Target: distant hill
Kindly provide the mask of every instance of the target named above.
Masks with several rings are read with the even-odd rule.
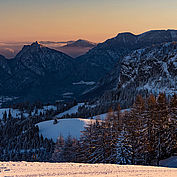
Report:
[[[61,51],[71,56],[72,57],[76,58],[77,57],[83,55],[91,49],[95,47],[98,44],[85,40],[79,39],[79,40],[69,43],[68,44],[61,47],[57,47],[56,49]]]

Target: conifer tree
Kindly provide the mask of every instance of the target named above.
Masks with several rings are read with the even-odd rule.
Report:
[[[3,115],[3,121],[6,122],[7,120],[7,112],[5,111]]]
[[[132,109],[129,114],[130,115],[127,115],[128,120],[125,126],[125,130],[127,133],[125,136],[125,141],[124,139],[125,147],[127,147],[127,152],[129,152],[128,156],[131,157],[131,164],[135,164],[140,163],[144,160],[143,158],[143,154],[145,150],[144,148],[144,144],[146,140],[144,134],[143,134],[145,127],[144,128],[145,118],[145,103],[143,98],[139,95],[136,98],[135,102]]]
[[[63,147],[61,153],[62,162],[73,162],[76,157],[75,156],[76,149],[75,148],[75,141],[76,139],[73,140],[71,136],[68,136],[67,139],[66,139]]]
[[[57,139],[57,141],[55,145],[54,153],[52,155],[52,160],[54,161],[58,161],[58,162],[62,161],[62,159],[61,155],[62,149],[64,146],[64,140],[62,136],[60,135]]]
[[[11,110],[9,108],[8,116],[8,120],[11,120],[12,118]]]
[[[171,134],[173,135],[172,139],[173,143],[172,147],[173,145],[172,150],[173,148],[172,152],[175,152],[173,153],[177,152],[177,95],[175,94],[174,94],[171,99],[170,102],[169,108],[170,112],[170,117],[171,117],[170,121],[171,125],[170,123],[171,127]]]
[[[93,139],[92,141],[93,133],[93,124],[90,124],[86,126],[84,131],[82,131],[82,135],[80,141],[80,156],[78,157],[81,162],[88,162],[90,159],[90,157],[92,153],[93,149]]]
[[[146,103],[147,105],[146,109],[146,113],[147,127],[148,130],[147,135],[147,140],[146,144],[147,148],[147,156],[148,156],[146,160],[147,160],[146,164],[151,164],[151,162],[153,159],[155,155],[155,151],[157,143],[157,139],[156,137],[158,129],[158,125],[157,120],[158,119],[157,106],[156,99],[152,93],[147,99]]]
[[[173,121],[177,122],[177,95],[175,94],[174,94],[171,99],[170,102],[170,111],[171,117]]]
[[[164,157],[171,152],[172,146],[172,136],[170,118],[168,106],[165,94],[164,93],[160,93],[157,99],[158,115],[157,119],[157,123],[156,123],[158,128],[156,136],[158,140],[157,143],[156,149],[157,157],[157,165],[159,165],[159,161]]]

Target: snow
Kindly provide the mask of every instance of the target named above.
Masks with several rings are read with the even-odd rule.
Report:
[[[54,120],[45,121],[37,124],[39,127],[39,132],[40,136],[42,134],[45,138],[52,139],[53,139],[54,142],[56,142],[58,136],[62,135],[65,139],[69,136],[69,135],[78,139],[80,138],[81,132],[82,131],[85,129],[83,128],[94,121],[95,120],[85,119],[74,118],[70,119],[59,119],[57,124],[53,124]]]
[[[177,156],[173,156],[169,158],[164,160],[160,161],[160,166],[167,167],[177,168]]]
[[[84,103],[78,103],[77,105],[64,112],[57,115],[56,118],[59,118],[65,115],[70,114],[68,115],[74,114],[78,112],[78,109],[79,107],[84,105]]]
[[[20,117],[20,113],[21,114],[19,110],[10,108],[4,108],[0,109],[0,119],[4,118],[3,117],[3,115],[5,112],[6,111],[8,117],[9,109],[11,112],[12,117],[16,117],[14,118]]]
[[[105,114],[97,115],[89,118],[95,119],[100,118],[98,119],[105,120],[106,116],[107,118],[108,113],[103,113]],[[131,110],[132,109],[125,109],[121,110],[121,113],[124,113],[126,111],[127,112]],[[115,111],[115,113],[116,113],[116,112]]]
[[[62,94],[64,95],[62,96],[69,96],[74,94],[71,92],[67,92]]]
[[[102,120],[104,120],[107,116],[108,113],[105,113],[100,115],[94,116],[93,115],[92,119],[97,119],[98,118]]]
[[[57,110],[57,107],[53,105],[49,105],[47,106],[43,106],[43,110],[42,108],[41,111],[45,111],[53,109],[51,110]]]
[[[175,30],[172,30],[171,32],[170,30],[171,36],[173,40],[177,38],[177,34],[176,34]]]
[[[88,82],[82,81],[75,83],[71,83],[74,85],[94,85],[96,83],[93,81]]]
[[[17,99],[19,98],[17,97],[10,97],[4,96],[0,96],[0,108],[2,104],[3,103]]]
[[[177,69],[177,55],[175,55],[175,56],[170,59],[170,60]]]
[[[40,136],[42,134],[45,138],[52,139],[53,139],[54,142],[56,142],[58,136],[62,135],[65,139],[69,136],[69,135],[78,139],[79,139],[81,135],[81,131],[83,131],[85,126],[86,126],[89,124],[94,123],[97,118],[101,119],[99,120],[104,120],[107,116],[108,112],[103,114],[91,117],[87,119],[77,118],[58,119],[57,118],[58,123],[57,124],[53,124],[54,120],[44,121],[37,124],[39,127],[39,132]],[[78,107],[82,105],[83,105],[83,103],[79,103],[78,105],[73,107],[67,111],[64,112],[59,115],[58,114],[58,118],[60,115],[61,117],[66,114],[76,113],[78,111]],[[123,109],[125,110],[121,110],[121,112],[130,111],[130,109]]]
[[[173,168],[156,167],[148,166],[140,166],[122,165],[100,164],[84,164],[76,163],[78,164],[72,163],[54,163],[20,162],[0,162],[0,168],[1,176],[14,176],[18,177],[18,176],[22,177],[31,176],[29,177],[43,176],[47,177],[58,176],[66,177],[70,176],[75,177],[131,177],[138,177],[136,176],[143,177],[176,177],[177,171],[177,169]]]
[[[163,93],[163,92],[167,95],[174,95],[172,94],[177,93],[177,91],[175,87],[175,82],[174,84],[171,80],[171,88],[169,88],[167,84],[168,84],[166,81],[166,85],[163,86],[163,87],[160,85],[159,84],[157,81],[150,81],[148,82],[144,85],[137,87],[137,90],[145,90],[145,89],[149,91],[147,92],[153,92],[151,93],[156,94]],[[161,82],[161,78],[162,80],[161,76],[158,80]],[[168,80],[170,79],[169,77]]]
[[[170,77],[170,75],[168,71],[168,67],[166,62],[163,62],[162,67],[163,65],[163,69],[167,76],[168,77]]]
[[[3,113],[4,114],[6,110],[7,113],[7,117],[10,109],[13,118],[17,118],[20,117],[21,113],[21,111],[17,109],[7,108],[1,108],[0,111],[0,119],[4,118],[3,117]],[[40,112],[44,113],[48,110],[54,109],[52,110],[57,110],[56,106],[52,105],[47,105],[49,106],[43,106],[43,107],[42,109],[38,109],[37,114],[38,115],[40,115]],[[27,112],[23,112],[23,116],[26,117],[30,116],[29,115]],[[31,113],[33,117],[34,114],[35,116],[35,110]]]

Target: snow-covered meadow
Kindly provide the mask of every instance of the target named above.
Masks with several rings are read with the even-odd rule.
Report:
[[[54,142],[56,142],[58,136],[62,135],[65,139],[69,136],[79,139],[81,135],[81,131],[83,131],[85,126],[86,127],[89,124],[93,123],[98,117],[102,120],[106,119],[107,113],[99,115],[95,116],[94,116],[91,118],[86,119],[78,118],[73,118],[59,119],[57,120],[57,124],[53,124],[54,120],[44,121],[37,124],[39,128],[39,131],[40,135],[42,134],[44,138],[53,139]],[[81,106],[85,104],[83,103],[78,103],[77,105],[64,112],[57,115],[56,118],[60,118],[65,115],[70,115],[74,113],[77,113],[78,111],[79,106]]]
[[[39,132],[41,136],[41,134],[45,137],[43,138],[53,139],[54,142],[56,142],[58,136],[62,135],[65,139],[69,136],[73,137],[78,139],[80,137],[81,133],[84,129],[84,127],[93,122],[95,120],[87,119],[71,118],[73,119],[59,119],[57,123],[58,124],[53,124],[54,120],[45,121],[37,124],[39,128]]]
[[[60,163],[46,163],[26,162],[0,162],[0,176],[6,176],[10,177],[14,176],[19,177],[24,177],[28,176],[31,177],[42,176],[49,177],[56,176],[69,177],[67,176],[76,177],[138,177],[176,177],[177,175],[177,169],[173,168],[156,167],[148,166],[139,166],[123,165],[125,166],[120,165],[100,164],[88,164]]]

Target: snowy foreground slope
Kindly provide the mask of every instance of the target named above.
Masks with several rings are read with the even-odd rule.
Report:
[[[177,169],[173,168],[156,167],[138,166],[131,166],[127,165],[123,166],[117,165],[95,164],[96,165],[85,164],[63,163],[47,163],[15,162],[0,162],[0,176],[14,176],[18,177],[18,176],[22,177],[31,176],[29,177],[43,176],[47,177],[56,176],[69,177],[67,176],[78,177],[129,177],[133,177],[137,176],[142,177],[176,177],[177,175]]]

